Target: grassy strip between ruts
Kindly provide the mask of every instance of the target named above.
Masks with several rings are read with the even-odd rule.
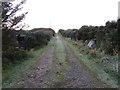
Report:
[[[64,38],[72,50],[78,58],[78,59],[84,63],[90,70],[96,74],[97,78],[98,78],[109,85],[111,88],[118,88],[117,82],[118,83],[116,80],[110,78],[112,77],[108,76],[110,75],[108,74],[100,67],[98,63],[95,62],[95,60],[91,60],[94,58],[90,58],[86,55],[82,54],[83,53],[79,51],[79,45],[75,44],[75,42],[69,39],[65,38]]]
[[[53,67],[53,69],[55,73],[55,74],[51,77],[55,79],[53,80],[54,86],[53,87],[59,88],[57,87],[62,88],[63,87],[62,84],[63,86],[66,81],[64,79],[64,72],[70,68],[70,67],[66,61],[66,53],[65,48],[60,36],[57,36],[56,38],[57,40],[55,48],[55,59]]]
[[[18,79],[20,79],[20,76],[26,72],[30,69],[32,69],[36,68],[36,65],[38,61],[39,61],[41,56],[44,55],[45,52],[48,48],[49,47],[51,46],[51,43],[53,39],[48,43],[48,45],[47,46],[43,46],[43,47],[38,49],[34,51],[29,52],[30,56],[31,57],[29,57],[25,60],[22,62],[19,63],[21,64],[13,65],[12,67],[12,64],[9,68],[11,69],[4,71],[3,72],[2,77],[3,75],[2,80],[3,80],[2,85],[3,88],[9,88],[15,84]]]

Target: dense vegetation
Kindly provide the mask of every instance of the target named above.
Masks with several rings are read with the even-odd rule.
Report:
[[[27,0],[22,0],[20,3],[15,6],[11,3],[13,2],[2,2],[2,58],[3,68],[11,62],[15,61],[15,57],[16,59],[18,56],[19,60],[21,56],[21,60],[22,59],[26,57],[26,52],[20,49],[16,49],[15,47],[17,46],[17,42],[15,33],[15,29],[20,22],[24,19],[26,14],[27,14],[27,12],[22,14],[18,16],[16,16],[17,10],[18,12],[21,8],[21,5],[25,3],[26,1]]]
[[[3,58],[3,67],[4,67],[10,63],[15,63],[19,61],[23,60],[28,56],[27,53],[29,51],[32,49],[35,49],[43,46],[48,44],[48,43],[54,34],[52,28],[51,31],[49,29],[50,34],[52,31],[53,35],[49,34],[49,33],[42,30],[37,29],[39,30],[38,31],[34,31],[30,30],[31,31],[17,30],[19,31],[15,30],[10,30],[6,31],[8,32],[8,35],[4,33],[5,29],[3,32],[3,56],[2,54]],[[5,39],[7,38],[11,38],[13,39],[9,39],[12,41],[6,40]],[[11,36],[11,37],[8,36],[12,35]],[[8,37],[5,36],[7,35]]]
[[[80,40],[84,42],[90,42],[88,41],[93,40],[95,41],[95,45],[94,47],[101,50],[102,51],[103,51],[107,54],[114,55],[118,54],[118,35],[117,28],[119,25],[118,26],[116,21],[108,21],[105,26],[85,26],[87,25],[82,26],[79,30],[75,29],[71,29],[65,30],[60,29],[59,31],[64,37],[68,37],[72,38],[73,35],[71,34],[74,32],[78,33],[74,35],[74,38],[78,37],[77,38],[77,40]]]
[[[22,14],[18,16],[16,16],[17,11],[21,10],[21,5],[25,3],[26,1],[27,0],[22,0],[20,3],[15,6],[11,3],[13,2],[2,2],[2,10],[3,8],[2,17],[2,61],[3,69],[10,64],[12,64],[20,62],[24,60],[24,59],[28,57],[28,50],[29,52],[32,48],[33,49],[47,45],[48,41],[53,37],[55,33],[53,29],[49,28],[37,28],[27,31],[29,30],[22,30],[25,25],[21,25],[20,22],[24,19],[27,12]],[[20,30],[15,30],[18,29]]]

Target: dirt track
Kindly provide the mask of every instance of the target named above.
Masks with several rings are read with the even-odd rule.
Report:
[[[70,78],[70,81],[65,84],[64,87],[71,88],[97,88],[95,87],[100,88],[107,87],[106,84],[104,84],[96,78],[96,76],[87,68],[86,67],[84,64],[79,62],[81,60],[78,60],[76,56],[75,56],[73,52],[67,44],[68,43],[64,43],[66,48],[67,58],[68,61],[71,67],[72,68],[65,73],[66,78]]]
[[[69,64],[70,68],[64,72],[63,71],[63,76],[64,76],[62,80],[58,82],[54,82],[52,81],[56,79],[53,76],[57,74],[53,69],[56,63],[54,62],[55,60],[55,45],[58,38],[54,38],[50,46],[43,56],[40,58],[38,66],[36,66],[37,68],[30,70],[20,78],[22,79],[18,81],[16,85],[12,86],[13,87],[33,88],[52,88],[56,87],[57,88],[61,87],[66,88],[92,88],[107,87],[106,84],[104,84],[96,78],[94,74],[87,69],[83,64],[79,62],[77,58],[72,51],[67,43],[66,43],[63,39],[61,43],[63,43],[65,48],[67,57],[66,58],[66,62]]]

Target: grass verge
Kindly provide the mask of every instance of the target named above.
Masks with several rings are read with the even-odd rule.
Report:
[[[5,88],[9,88],[15,84],[18,79],[20,79],[20,76],[24,74],[24,73],[30,69],[34,69],[37,65],[36,65],[39,61],[40,58],[45,52],[51,44],[52,40],[48,43],[48,45],[38,49],[34,51],[29,52],[30,56],[25,60],[24,61],[19,63],[19,64],[14,65],[10,65],[8,70],[3,71],[2,74],[2,87]]]
[[[107,84],[109,85],[107,86],[111,86],[108,88],[118,88],[118,84],[117,86],[118,83],[116,79],[115,78],[113,79],[110,75],[110,74],[105,72],[104,68],[102,67],[101,66],[99,62],[97,62],[96,58],[93,58],[88,55],[83,52],[85,51],[82,51],[84,47],[84,44],[83,47],[79,48],[79,47],[78,43],[77,45],[76,42],[72,41],[73,40],[67,39],[65,38],[66,41],[75,54],[79,59],[81,61],[93,72],[96,74],[97,78],[99,78],[99,79]]]
[[[66,81],[64,79],[64,72],[70,68],[70,67],[66,61],[66,53],[65,48],[60,36],[55,38],[57,38],[57,41],[55,47],[55,59],[53,67],[53,71],[56,73],[51,77],[55,79],[53,81],[54,85],[53,87],[60,88],[62,88],[64,84]]]

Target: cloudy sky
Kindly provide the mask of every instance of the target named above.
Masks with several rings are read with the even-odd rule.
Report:
[[[38,28],[43,27],[49,27],[53,28],[56,32],[60,29],[70,29],[74,28],[78,29],[83,25],[105,25],[105,22],[109,20],[116,20],[118,16],[118,1],[120,0],[27,0],[26,4],[23,5],[24,8],[23,9],[21,12],[29,11],[28,12],[28,14],[23,22],[31,26],[27,29],[30,29],[38,27]],[[19,0],[16,0],[17,4]]]

